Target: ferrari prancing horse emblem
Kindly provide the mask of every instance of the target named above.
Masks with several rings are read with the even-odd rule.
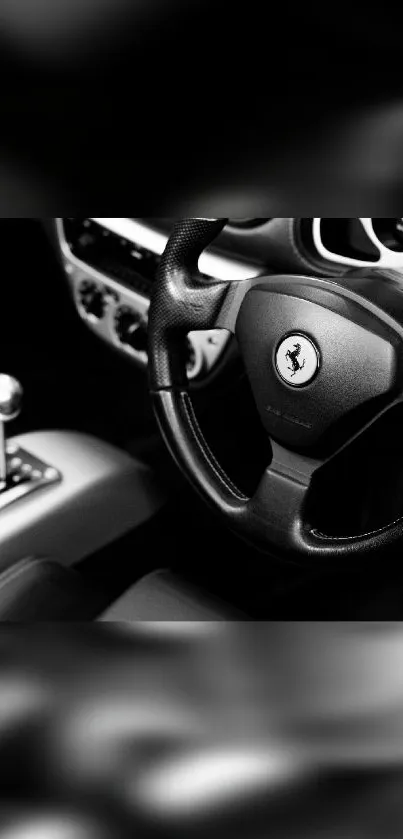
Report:
[[[294,377],[299,370],[303,369],[306,363],[306,358],[304,358],[301,364],[298,358],[301,354],[301,344],[297,343],[293,352],[287,350],[286,354],[286,358],[290,361],[292,366],[287,368],[291,371],[291,376]]]
[[[280,376],[286,383],[295,387],[300,387],[306,385],[312,381],[318,370],[320,365],[320,360],[319,351],[311,339],[304,335],[298,333],[294,333],[289,335],[280,342],[276,352],[276,365],[277,371]]]

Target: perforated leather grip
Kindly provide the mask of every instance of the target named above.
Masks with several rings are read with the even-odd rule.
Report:
[[[156,391],[173,387],[187,387],[186,366],[186,336],[189,331],[210,328],[226,294],[227,284],[204,278],[198,273],[198,261],[202,253],[224,228],[227,219],[183,219],[176,223],[165,249],[153,293],[149,315],[149,370],[151,390]]]

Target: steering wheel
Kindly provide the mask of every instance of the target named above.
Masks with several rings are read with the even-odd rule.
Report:
[[[403,290],[396,274],[369,272],[333,279],[273,275],[232,282],[213,281],[198,273],[198,261],[201,254],[223,229],[228,219],[190,219],[177,221],[167,244],[151,303],[149,318],[150,389],[160,430],[176,462],[199,493],[220,514],[230,528],[260,549],[285,555],[290,560],[310,563],[366,557],[396,544],[403,535],[403,516],[379,529],[356,535],[332,536],[322,533],[310,521],[310,489],[319,469],[350,444],[391,407],[402,400],[403,364]],[[207,444],[194,413],[186,376],[185,337],[189,331],[222,328],[235,333],[260,418],[271,441],[273,455],[252,498],[244,496],[221,467]]]

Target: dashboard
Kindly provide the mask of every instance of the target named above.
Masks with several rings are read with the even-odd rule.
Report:
[[[157,275],[160,260],[170,232],[166,225],[156,226],[138,219],[122,218],[57,218],[56,229],[64,265],[78,313],[92,331],[140,365],[147,366],[147,339],[148,311],[152,287]],[[224,330],[213,330],[189,333],[186,347],[188,376],[190,380],[202,380],[210,374],[224,355],[230,340],[230,334]],[[258,275],[261,269],[247,262],[207,251],[200,260],[200,271],[206,276],[225,281],[235,281]]]
[[[58,218],[54,220],[59,250],[78,314],[95,334],[138,365],[146,367],[148,362],[147,347],[148,310],[152,288],[157,276],[160,260],[173,224],[174,219],[114,218]],[[345,274],[347,270],[367,268],[403,270],[403,218],[249,218],[231,219],[212,249],[205,252],[200,259],[199,269],[204,276],[218,280],[236,282],[272,272],[295,273],[329,277]],[[206,331],[189,333],[185,348],[189,380],[203,383],[225,359],[231,343],[230,334],[223,330],[214,329]]]

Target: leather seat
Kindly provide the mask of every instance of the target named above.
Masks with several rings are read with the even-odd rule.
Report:
[[[92,621],[97,620],[105,622],[168,621],[219,621],[243,619],[228,607],[167,570],[156,571],[140,580],[104,611],[105,602],[86,585],[78,573],[49,560],[28,557],[0,574],[0,622]]]
[[[41,558],[26,558],[0,573],[0,622],[22,623],[27,622],[66,621],[73,620],[77,621],[94,619],[102,606],[97,597],[85,584],[79,574],[50,560]]]
[[[142,579],[119,598],[98,620],[107,621],[222,621],[242,619],[241,615],[235,613],[227,605],[215,600],[209,595],[178,576],[167,570],[159,570],[148,575]]]

